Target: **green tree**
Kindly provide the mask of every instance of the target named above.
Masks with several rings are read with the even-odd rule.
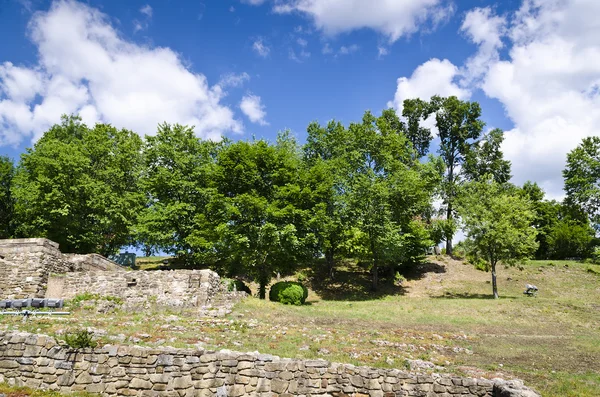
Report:
[[[85,253],[96,252],[106,255],[113,254],[119,247],[132,243],[131,232],[143,203],[143,196],[139,184],[142,168],[141,154],[142,140],[137,134],[127,130],[119,130],[107,124],[97,124],[90,129],[76,116],[63,116],[61,124],[53,125],[33,147],[23,154],[15,176],[12,191],[15,202],[15,213],[18,220],[17,234],[29,237],[46,237],[59,243],[63,251]]]
[[[314,251],[315,256],[324,255],[328,274],[333,280],[335,272],[336,257],[343,253],[348,236],[347,231],[348,218],[347,203],[345,194],[348,168],[346,152],[350,145],[349,134],[342,124],[331,120],[325,128],[315,122],[310,124],[307,130],[308,134],[307,141],[303,148],[304,152],[304,163],[306,167],[303,184],[305,188],[304,208],[310,210],[310,219],[309,226],[316,239],[316,245]]]
[[[305,247],[314,243],[314,237],[305,231],[309,215],[298,205],[301,195],[300,180],[301,155],[296,143],[287,132],[279,135],[277,145],[271,145],[263,140],[248,142],[241,141],[226,145],[218,154],[216,166],[215,180],[218,191],[224,198],[226,216],[222,218],[216,228],[218,237],[214,241],[213,248],[217,256],[228,262],[228,268],[231,273],[244,272],[254,278],[259,284],[259,298],[264,299],[266,295],[266,288],[275,272],[289,271],[305,258],[306,252]]]
[[[578,206],[583,209],[588,216],[591,222],[595,224],[597,229],[600,222],[600,137],[595,136],[582,139],[582,143],[567,155],[567,164],[563,174],[565,180],[566,202],[572,205]]]
[[[484,135],[478,143],[471,146],[470,150],[466,151],[463,172],[467,180],[477,180],[486,175],[491,175],[495,181],[502,184],[508,182],[511,177],[510,173],[511,163],[503,158],[503,154],[500,147],[504,139],[503,131],[499,129],[494,129]]]
[[[424,235],[424,228],[420,227],[415,218],[426,211],[431,204],[432,193],[435,185],[432,178],[435,174],[428,165],[424,165],[419,162],[412,145],[405,135],[397,130],[387,117],[374,117],[370,112],[366,112],[361,123],[352,123],[349,128],[352,145],[347,154],[349,169],[346,191],[349,212],[353,220],[351,245],[354,254],[370,263],[373,290],[378,288],[380,266],[415,260],[414,252],[431,243]]]
[[[553,259],[563,259],[575,257],[580,258],[587,258],[591,256],[593,250],[592,243],[594,239],[594,231],[587,222],[583,223],[572,219],[564,219],[555,223],[551,229],[547,237],[547,243],[549,247],[549,257]]]
[[[445,207],[445,215],[447,220],[454,220],[456,215],[455,206],[459,185],[464,178],[458,170],[464,163],[473,146],[477,144],[485,124],[480,118],[481,114],[481,108],[477,102],[462,101],[453,96],[446,98],[435,96],[431,98],[429,112],[435,113],[435,124],[438,130],[440,141],[439,153],[446,165],[446,174],[442,186],[442,197]],[[447,255],[452,255],[452,235],[446,236],[446,251]]]
[[[493,298],[498,298],[496,270],[499,263],[511,265],[520,260],[527,258],[534,253],[537,247],[535,228],[531,227],[534,216],[530,201],[521,194],[494,181],[491,176],[478,182],[469,182],[461,193],[458,210],[461,217],[468,240],[468,245],[476,257],[484,259],[492,275]]]
[[[157,135],[147,137],[144,149],[145,171],[142,183],[146,196],[146,206],[142,212],[136,232],[136,239],[140,245],[170,253],[178,257],[181,262],[190,265],[214,264],[214,258],[209,257],[215,231],[211,224],[219,218],[223,209],[219,204],[221,200],[214,185],[216,158],[220,144],[199,139],[194,134],[193,127],[183,126],[178,124],[172,125],[164,123],[158,126]]]
[[[14,200],[11,191],[11,186],[15,171],[13,161],[7,157],[0,156],[0,239],[3,239],[12,237],[14,233]]]

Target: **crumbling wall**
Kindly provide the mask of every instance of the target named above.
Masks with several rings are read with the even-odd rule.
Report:
[[[212,308],[216,310],[220,308],[227,309],[245,295],[244,293],[231,293],[227,291],[218,274],[210,270],[132,271],[115,273],[111,272],[80,272],[50,276],[48,291],[63,298],[68,299],[80,294],[88,292],[94,294],[115,296],[123,299],[125,305],[131,307],[142,307],[152,304],[164,306]]]
[[[317,396],[394,397],[398,396],[539,397],[537,393],[523,386],[522,382],[455,377],[450,375],[415,373],[391,369],[380,369],[333,363],[322,360],[302,360],[284,359],[264,354],[165,348],[157,349],[121,346],[105,346],[101,348],[73,350],[67,347],[58,345],[54,338],[26,333],[0,332],[0,382],[65,392],[84,391],[113,396],[153,396],[157,397],[190,396]]]
[[[94,254],[84,255],[64,255],[60,252],[58,244],[47,239],[41,238],[33,238],[31,239],[12,239],[0,240],[0,268],[0,299],[11,299],[37,297],[41,298],[45,296],[49,275],[55,273],[57,274],[86,271],[91,269],[108,270],[115,272],[125,271],[120,266],[99,255]],[[50,296],[55,298],[60,296]]]

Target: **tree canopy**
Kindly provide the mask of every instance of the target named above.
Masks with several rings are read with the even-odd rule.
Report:
[[[535,215],[529,200],[511,187],[496,182],[490,175],[485,179],[467,184],[461,192],[458,209],[468,240],[474,254],[486,262],[492,275],[492,286],[494,298],[498,298],[497,279],[497,265],[501,263],[507,265],[512,265],[521,260],[526,259],[533,255],[538,245],[535,239],[538,231],[530,225]]]

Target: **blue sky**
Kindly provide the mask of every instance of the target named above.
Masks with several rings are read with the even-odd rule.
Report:
[[[593,0],[522,0],[516,1],[380,0],[322,0],[96,1],[0,0],[0,36],[5,38],[0,47],[0,153],[16,158],[65,113],[79,113],[87,123],[106,122],[144,134],[153,134],[157,122],[195,124],[198,136],[215,138],[224,135],[233,139],[274,138],[278,131],[289,127],[303,143],[307,124],[314,120],[325,123],[333,118],[347,123],[359,120],[366,109],[377,113],[390,105],[400,110],[403,98],[416,97],[429,98],[432,94],[451,95],[480,102],[488,126],[506,130],[505,154],[513,163],[514,182],[521,183],[529,179],[538,181],[552,197],[561,197],[565,155],[586,136],[597,134],[600,123],[598,89],[600,82],[600,26],[594,20],[600,13],[600,2]]]

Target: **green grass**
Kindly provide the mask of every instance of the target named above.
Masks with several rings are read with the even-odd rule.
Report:
[[[0,394],[4,394],[8,397],[28,397],[26,396],[35,397],[91,397],[96,395],[90,393],[82,392],[68,393],[70,394],[60,393],[55,391],[31,389],[26,387],[21,387],[11,386],[5,383],[0,383]]]
[[[107,343],[130,343],[151,346],[225,348],[240,351],[258,351],[286,357],[313,358],[370,366],[404,368],[408,360],[423,359],[444,367],[446,371],[469,376],[520,378],[546,396],[599,396],[600,389],[600,276],[587,270],[591,265],[567,261],[533,261],[518,267],[498,269],[499,300],[491,299],[490,275],[444,257],[439,257],[419,271],[407,274],[402,287],[385,283],[377,294],[370,293],[368,275],[349,262],[338,269],[334,283],[307,268],[303,274],[311,288],[306,306],[291,306],[249,298],[238,304],[226,319],[201,319],[190,309],[155,309],[146,313],[131,313],[116,307],[112,313],[99,314],[92,306],[76,307],[70,319],[35,318],[23,324],[20,318],[3,318],[0,327],[57,335],[75,327],[91,327],[100,331],[99,342]],[[523,295],[525,283],[536,284],[540,290],[536,298]]]

